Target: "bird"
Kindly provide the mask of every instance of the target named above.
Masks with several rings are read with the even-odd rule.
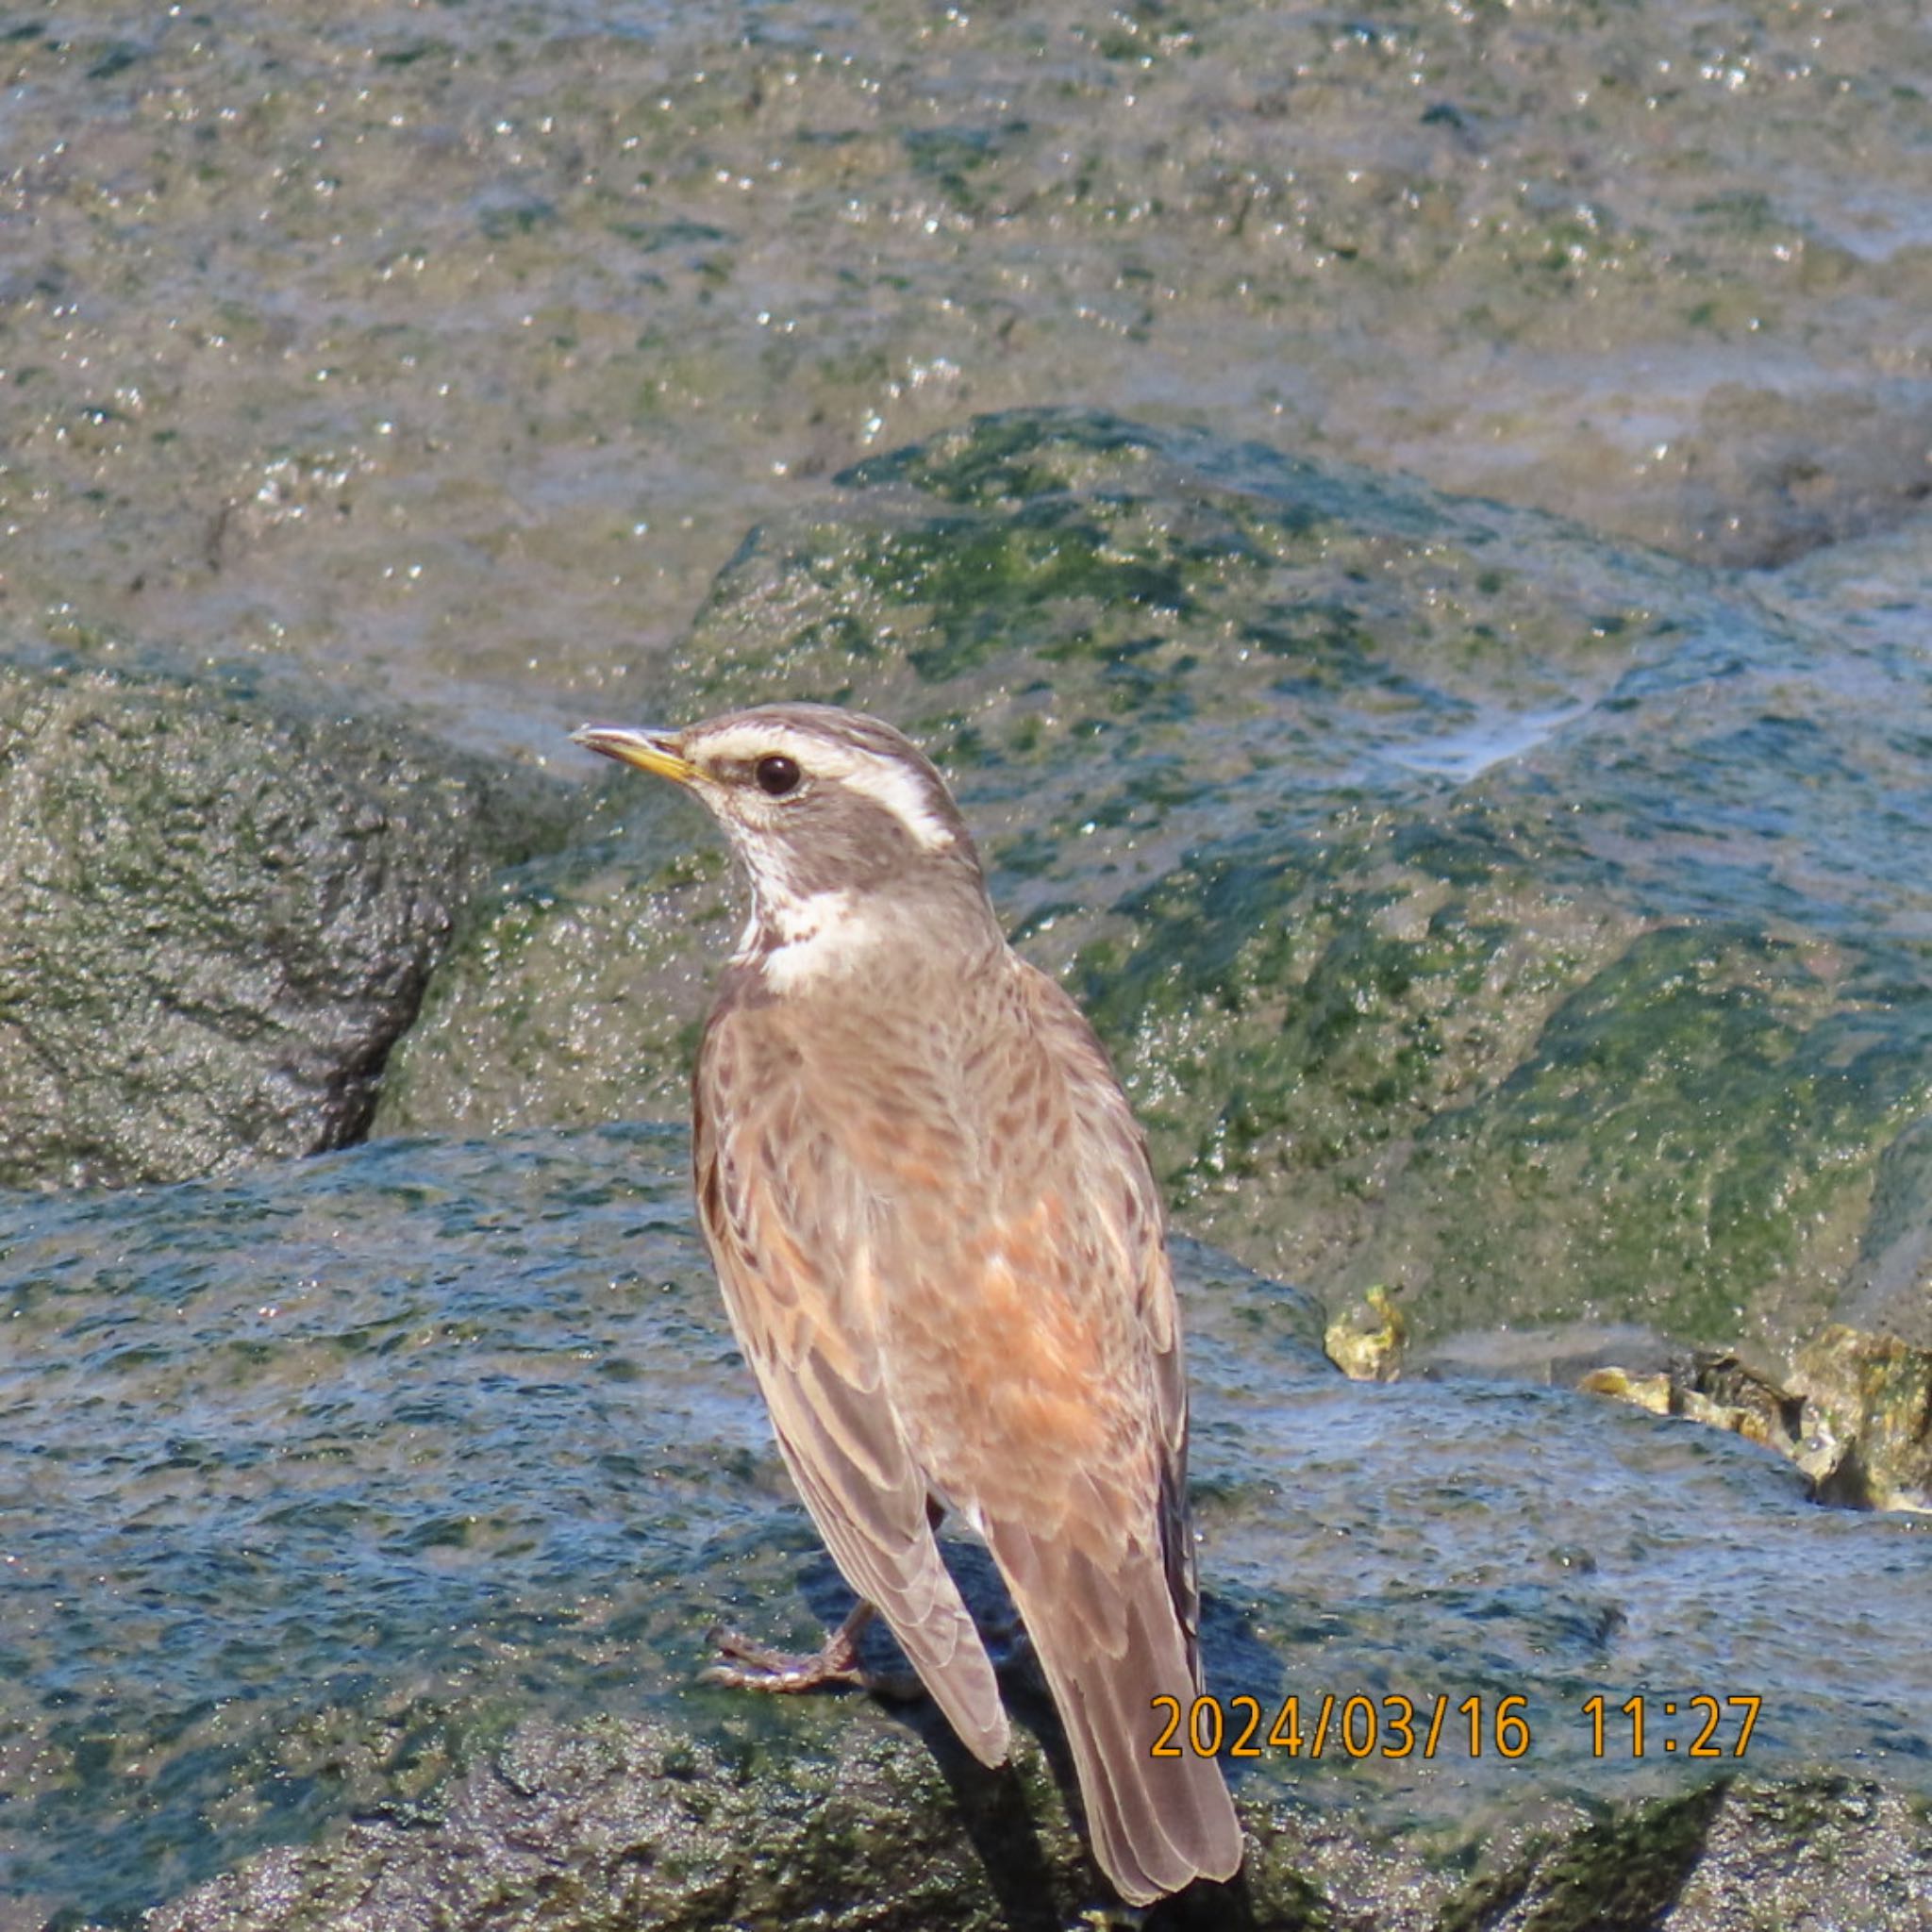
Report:
[[[733,1330],[763,1394],[784,1463],[858,1606],[815,1656],[791,1656],[724,1630],[714,1678],[749,1689],[787,1691],[870,1680],[858,1663],[858,1633],[879,1613],[966,1748],[989,1767],[1007,1761],[1011,1735],[992,1661],[934,1533],[949,1512],[984,1541],[1006,1584],[1065,1728],[1096,1862],[1125,1902],[1144,1906],[1200,1878],[1232,1879],[1243,1857],[1241,1826],[1213,1756],[1154,1756],[1162,1697],[1190,1711],[1202,1693],[1196,1561],[1187,1497],[1188,1395],[1161,1200],[1140,1127],[1103,1045],[1068,992],[1007,943],[968,825],[934,764],[891,724],[839,707],[783,701],[666,731],[589,724],[571,735],[580,746],[681,786],[711,812],[750,880],[750,916],[722,975],[693,1071],[692,1176],[699,1218]]]

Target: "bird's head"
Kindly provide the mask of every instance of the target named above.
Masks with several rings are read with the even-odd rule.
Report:
[[[874,917],[883,902],[908,913],[949,903],[976,909],[986,904],[979,861],[966,826],[942,779],[927,758],[898,730],[878,719],[827,706],[789,702],[735,712],[673,731],[585,724],[572,738],[584,747],[684,786],[710,809],[752,878],[755,924],[769,943],[781,944],[824,924],[828,908],[843,918]]]

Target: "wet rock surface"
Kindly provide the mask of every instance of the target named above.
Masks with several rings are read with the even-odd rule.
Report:
[[[382,1932],[442,1916],[451,1922],[608,1932],[642,1924],[694,1932],[723,1924],[780,1927],[811,1916],[891,1932],[922,1932],[938,1923],[968,1932],[1044,1932],[1070,1924],[1141,1924],[1167,1929],[1359,1927],[1359,1932],[1464,1932],[1494,1927],[1585,1932],[1621,1925],[1680,1932],[1757,1932],[1768,1911],[1886,1932],[1917,1932],[1932,1891],[1924,1807],[1874,1786],[1838,1777],[1770,1786],[1717,1781],[1690,1796],[1625,1807],[1589,1824],[1567,1818],[1530,1834],[1506,1868],[1458,1887],[1400,1857],[1368,1855],[1289,1825],[1264,1829],[1235,1886],[1201,1888],[1140,1918],[1106,1914],[1067,1864],[1068,1834],[1038,1826],[1023,1807],[1051,1783],[1030,1749],[1012,1778],[940,1774],[916,1744],[884,1740],[824,1764],[792,1765],[780,1792],[650,1726],[606,1724],[564,1733],[534,1726],[458,1789],[445,1813],[414,1826],[359,1821],[325,1849],[275,1851],[148,1919],[149,1932],[287,1932],[312,1926]],[[1333,1891],[1307,1871],[1346,1866]]]
[[[1616,551],[1561,522],[1351,470],[1090,414],[1048,411],[991,419],[852,472],[838,515],[759,530],[717,584],[664,694],[675,720],[750,703],[775,690],[862,705],[911,728],[950,774],[982,840],[995,897],[1024,950],[1066,978],[1103,1030],[1137,1101],[1180,1224],[1338,1303],[1394,1283],[1419,1338],[1503,1324],[1638,1321],[1682,1339],[1787,1347],[1825,1319],[1854,1261],[1880,1159],[1932,1100],[1932,892],[1918,856],[1932,845],[1924,747],[1932,662],[1901,639],[1770,609],[1746,591],[1665,558]],[[731,932],[732,897],[703,814],[623,774],[601,808],[633,816],[629,857],[540,869],[541,891],[514,891],[432,995],[433,1029],[406,1044],[384,1122],[401,1127],[682,1110],[685,1048]],[[516,1040],[566,1034],[616,963],[666,997],[627,1048],[625,1009],[600,1010],[600,1052],[542,1064]]]
[[[561,812],[536,777],[439,743],[408,725],[343,715],[300,679],[147,661],[134,666],[26,653],[0,658],[0,897],[9,909],[0,945],[0,1182],[119,1183],[182,1178],[255,1156],[291,1156],[345,1143],[366,1132],[386,1056],[408,1024],[467,904],[496,866],[558,834]]]
[[[1862,1237],[1858,1260],[1847,1281],[1837,1311],[1847,1324],[1893,1334],[1920,1348],[1932,1348],[1932,1120],[1918,1122],[1892,1143],[1875,1174],[1872,1210]]]
[[[688,1113],[691,1069],[716,973],[730,950],[743,912],[721,841],[708,833],[696,808],[664,810],[658,799],[638,813],[636,792],[609,787],[599,795],[568,850],[508,871],[474,902],[460,941],[430,983],[417,1020],[385,1073],[374,1122],[376,1132],[473,1132],[534,1124],[590,1124],[617,1118],[675,1120]]]
[[[1395,1696],[1481,1700],[1486,1754],[1268,1756],[1239,1772],[1257,1924],[1357,1927],[1909,1927],[1932,1922],[1924,1522],[1817,1507],[1802,1472],[1718,1429],[1484,1378],[1800,1354],[1857,1503],[1924,1494],[1926,1201],[1932,178],[1916,6],[1259,8],[755,4],[57,7],[0,17],[0,622],[22,644],[0,672],[0,1179],[139,1182],[351,1139],[367,1121],[438,1134],[183,1187],[0,1196],[0,1929],[160,1915],[169,1927],[1064,1923],[1092,1899],[1037,1687],[1011,1685],[1025,1740],[1010,1783],[975,1782],[924,1707],[732,1699],[694,1683],[716,1614],[805,1641],[845,1600],[778,1470],[690,1238],[675,1134],[541,1126],[683,1115],[684,1065],[736,902],[703,819],[634,780],[590,792],[554,863],[549,807],[445,740],[568,767],[560,732],[588,713],[651,723],[785,691],[872,702],[917,730],[958,781],[1022,943],[1092,1007],[1136,1091],[1182,1224],[1346,1307],[1388,1285],[1432,1382],[1347,1385],[1322,1362],[1323,1307],[1188,1243],[1213,1688],[1224,1699],[1361,1695],[1387,1742]],[[1690,1698],[1764,1694],[1746,1757],[1690,1761]],[[319,671],[331,695],[291,704],[209,658]],[[1521,1760],[1488,1748],[1511,1693],[1534,1724]],[[430,740],[358,721],[396,698],[430,721]]]
[[[813,500],[841,466],[982,411],[1072,400],[1250,434],[1577,516],[1597,527],[1724,565],[1766,564],[1924,519],[1932,471],[1932,151],[1924,138],[1923,18],[1912,0],[1748,8],[1450,8],[1394,0],[1349,14],[1211,0],[1095,10],[1074,0],[934,10],[923,2],[418,8],[211,0],[178,14],[112,3],[0,19],[9,247],[0,272],[0,392],[7,417],[5,613],[72,643],[112,635],[306,658],[454,710],[467,733],[543,749],[557,694],[645,706],[654,671],[748,522]]]
[[[0,1695],[9,1926],[58,1913],[108,1922],[172,1896],[166,1926],[404,1925],[436,1901],[460,1924],[762,1923],[864,1907],[874,1924],[1037,1924],[1097,1894],[1065,1812],[1050,1709],[1024,1667],[1008,1687],[1028,1739],[1010,1782],[972,1774],[928,1708],[844,1696],[763,1701],[697,1682],[717,1617],[802,1644],[848,1601],[787,1488],[691,1227],[680,1136],[640,1128],[372,1144],[299,1165],[164,1189],[0,1203],[8,1619]],[[1922,1893],[1932,1671],[1919,1634],[1932,1541],[1910,1518],[1818,1509],[1794,1469],[1739,1439],[1558,1391],[1494,1384],[1352,1384],[1321,1358],[1321,1312],[1307,1299],[1184,1241],[1209,1679],[1232,1723],[1250,1696],[1273,1724],[1292,1693],[1304,1742],[1233,1764],[1259,1923],[1496,1924],[1504,1901],[1588,1894],[1587,1875],[1611,1857],[1650,1898],[1797,1857],[1815,1819],[1849,1846],[1839,1899],[1883,1869],[1899,1898]],[[976,1608],[999,1611],[983,1557],[951,1544]],[[1721,1700],[1713,1759],[1690,1759],[1702,1694]],[[1764,1700],[1742,1759],[1734,1697]],[[1622,1707],[1641,1692],[1649,1729],[1639,1756]],[[1399,1749],[1400,1697],[1416,1707],[1417,1748]],[[1607,1754],[1596,1757],[1588,1699],[1603,1695]],[[1326,1695],[1336,1700],[1321,1758],[1310,1744]],[[1433,1756],[1421,1747],[1438,1696],[1447,1700]]]

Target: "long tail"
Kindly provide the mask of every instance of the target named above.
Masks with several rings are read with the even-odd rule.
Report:
[[[1143,1906],[1199,1878],[1231,1879],[1244,1853],[1241,1827],[1217,1760],[1197,1756],[1184,1744],[1179,1757],[1154,1757],[1151,1750],[1166,1725],[1153,1700],[1168,1695],[1181,1701],[1183,1720],[1200,1686],[1194,1645],[1177,1615],[1164,1564],[1153,1552],[1131,1556],[1124,1566],[1100,1568],[1077,1548],[1037,1542],[1022,1526],[989,1524],[987,1535],[1040,1657],[1073,1751],[1096,1859],[1125,1901]]]

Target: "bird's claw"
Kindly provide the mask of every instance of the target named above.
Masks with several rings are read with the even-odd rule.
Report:
[[[774,1694],[797,1694],[834,1685],[851,1685],[873,1693],[908,1702],[922,1694],[923,1688],[911,1673],[882,1673],[866,1670],[859,1662],[857,1635],[866,1620],[856,1615],[832,1633],[817,1654],[785,1652],[722,1624],[710,1630],[708,1640],[724,1659],[701,1672],[701,1681]]]
[[[725,1660],[712,1665],[702,1674],[703,1681],[776,1693],[800,1693],[832,1684],[863,1683],[865,1674],[858,1667],[856,1645],[842,1630],[832,1634],[817,1654],[783,1652],[727,1627],[717,1626],[708,1633],[708,1640]]]

